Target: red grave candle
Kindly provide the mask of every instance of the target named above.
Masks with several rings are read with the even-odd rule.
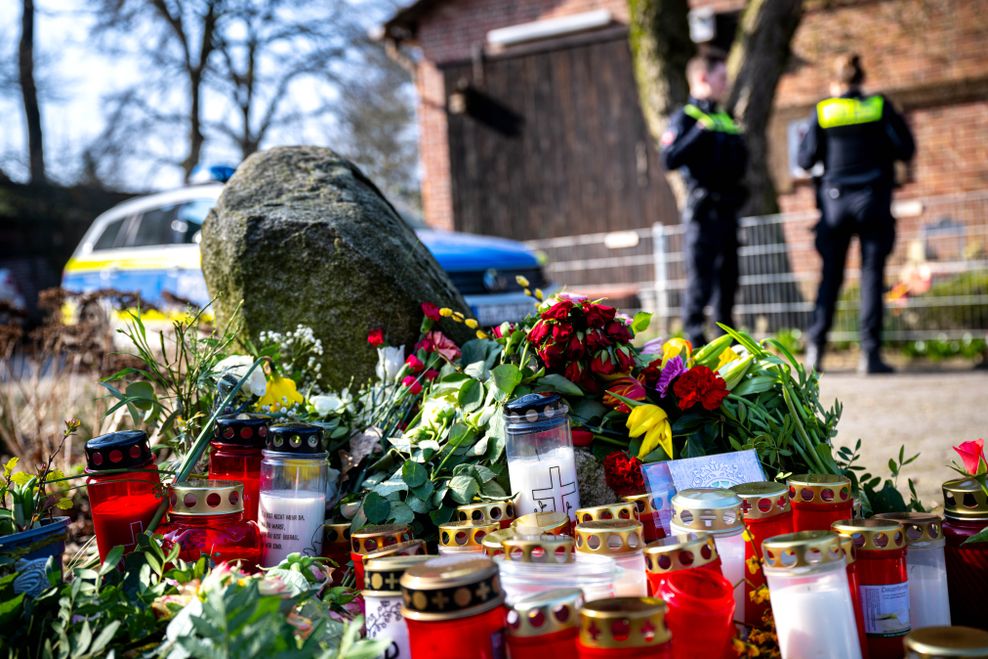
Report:
[[[323,527],[324,533],[323,537],[322,556],[331,560],[336,564],[331,573],[331,580],[334,585],[340,585],[346,570],[347,564],[350,560],[351,522],[337,523],[328,522]]]
[[[733,586],[725,577],[708,570],[683,570],[668,574],[660,586],[657,594],[667,604],[666,622],[673,639],[672,656],[676,659],[694,659],[698,657],[707,657],[711,659],[733,659],[736,655],[733,649],[735,604]]]
[[[871,519],[845,519],[834,523],[833,530],[839,534],[851,537],[857,550],[857,566],[861,604],[863,613],[868,657],[872,659],[898,659],[904,656],[903,639],[910,631],[908,577],[907,577],[905,536],[900,525],[893,520]]]
[[[968,479],[958,479],[942,483],[945,504],[942,529],[946,543],[945,553],[951,621],[953,625],[973,627],[988,630],[988,617],[984,616],[983,605],[985,595],[988,591],[988,543],[962,544],[970,537],[988,527],[988,498],[975,480]]]
[[[845,557],[847,578],[851,597],[862,655],[863,659],[868,659],[867,646],[867,639],[865,630],[863,613],[859,588],[860,580],[858,576],[857,553],[853,538],[841,534],[840,539],[841,548]]]
[[[805,474],[791,476],[787,483],[789,488],[793,517],[793,532],[816,530],[830,531],[833,522],[853,518],[853,501],[849,479],[843,476],[826,474]]]
[[[793,533],[792,513],[787,485],[770,481],[763,481],[742,484],[730,488],[742,499],[741,509],[748,536],[745,546],[746,565],[752,558],[762,559],[762,541],[775,536]],[[769,608],[768,601],[759,604],[752,600],[751,594],[766,583],[762,570],[753,573],[746,568],[745,573],[745,591],[743,619],[746,625],[758,625]]]
[[[577,659],[614,659],[673,658],[670,630],[666,626],[666,605],[661,599],[649,597],[618,597],[587,602],[580,612],[580,630],[577,645]]]
[[[217,419],[214,436],[211,442],[209,458],[209,479],[235,481],[243,484],[243,506],[245,519],[257,522],[258,511],[260,470],[265,437],[267,436],[270,418],[264,415],[255,414],[224,415]]]
[[[633,503],[636,507],[638,518],[643,526],[643,539],[647,543],[664,538],[666,534],[659,521],[659,513],[662,503],[658,497],[649,493],[625,496],[621,499],[629,503]]]
[[[87,491],[90,501],[95,535],[101,560],[105,559],[110,550],[121,544],[127,552],[136,548],[138,538],[145,530],[163,502],[160,478],[151,453],[147,434],[141,431],[119,431],[91,439],[86,443],[87,467]],[[124,472],[108,473],[121,469],[130,469]]]
[[[575,655],[579,626],[579,611],[583,604],[583,594],[579,588],[566,588],[547,591],[518,600],[510,609],[507,615],[507,628],[508,646],[511,659],[541,659],[571,657]]]
[[[669,536],[650,543],[645,547],[646,571],[650,596],[658,596],[662,582],[671,573],[683,570],[697,570],[708,571],[716,575],[722,576],[721,563],[713,536],[705,533],[689,533],[689,534]]]
[[[387,525],[371,525],[365,526],[358,531],[351,531],[351,550],[350,557],[353,562],[356,590],[364,590],[364,568],[362,556],[394,545],[412,540],[411,533],[406,525],[389,524]]]
[[[504,659],[506,652],[505,638],[506,612],[504,605],[504,594],[500,587],[497,568],[493,561],[484,557],[447,556],[431,560],[422,565],[409,568],[401,578],[401,586],[404,605],[401,612],[407,623],[412,658],[429,659],[461,659],[466,656],[476,659]]]
[[[179,559],[191,562],[198,560],[202,554],[215,563],[238,561],[248,570],[256,570],[260,560],[260,535],[256,522],[244,519],[243,498],[243,485],[239,482],[196,479],[173,484],[170,488],[169,522],[157,531],[165,541],[180,545]]]

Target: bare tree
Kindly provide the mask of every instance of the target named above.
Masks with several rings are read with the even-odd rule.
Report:
[[[36,184],[45,182],[46,178],[44,155],[43,133],[37,87],[35,81],[34,28],[35,9],[33,0],[22,0],[21,31],[18,50],[18,61],[19,81],[27,128],[30,181]]]

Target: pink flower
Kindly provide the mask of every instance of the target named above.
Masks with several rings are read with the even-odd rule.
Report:
[[[973,476],[978,476],[988,473],[988,461],[986,461],[984,450],[984,439],[980,438],[976,440],[964,442],[953,448],[960,455],[966,471]]]
[[[433,351],[438,353],[447,360],[451,362],[459,358],[461,351],[455,342],[441,332],[436,330],[428,332],[425,336],[424,341],[427,341]]]
[[[370,330],[367,337],[368,343],[374,347],[378,347],[384,344],[384,334],[382,328],[378,327]]]
[[[406,359],[406,364],[411,372],[411,373],[416,374],[422,371],[425,367],[424,363],[415,355],[413,354]]]
[[[422,384],[415,376],[409,375],[402,378],[402,384],[409,389],[413,395],[418,395],[422,390]]]

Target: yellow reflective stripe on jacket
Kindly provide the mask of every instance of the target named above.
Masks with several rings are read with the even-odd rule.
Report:
[[[732,134],[740,134],[740,129],[731,117],[726,112],[718,112],[711,114],[704,113],[698,106],[691,104],[684,105],[684,113],[693,118],[705,128],[710,130]]]
[[[876,95],[864,99],[850,98],[832,98],[821,101],[817,105],[817,114],[819,125],[824,129],[842,126],[865,124],[880,121],[883,114],[884,98]]]

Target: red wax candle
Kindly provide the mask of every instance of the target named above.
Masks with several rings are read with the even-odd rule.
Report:
[[[351,533],[351,550],[350,557],[353,562],[356,589],[361,591],[364,587],[364,568],[362,556],[394,545],[412,540],[408,526],[394,524],[387,525],[369,525]]]
[[[722,577],[721,561],[712,535],[704,533],[690,533],[683,535],[675,535],[652,542],[645,547],[646,573],[650,596],[657,596],[664,578],[674,572],[682,570],[700,570],[707,571]]]
[[[851,495],[850,480],[842,475],[803,474],[790,477],[788,481],[789,493],[793,514],[793,528],[794,532],[816,530],[830,531],[833,522],[853,518],[853,500]]]
[[[733,650],[735,604],[732,584],[723,577],[708,570],[682,570],[666,575],[657,594],[667,605],[666,622],[673,639],[672,656],[676,659],[694,659],[699,656],[714,659],[732,658],[737,655]]]
[[[788,487],[780,483],[768,481],[741,484],[731,488],[742,500],[741,509],[747,531],[750,536],[745,545],[746,566],[751,559],[756,558],[761,561],[762,542],[770,537],[793,533],[792,515]],[[760,570],[753,573],[745,567],[745,590],[743,622],[748,625],[760,625],[764,615],[769,608],[769,602],[756,603],[750,595],[765,584],[764,573]]]
[[[582,590],[575,588],[566,588],[547,591],[518,600],[508,611],[507,622],[508,648],[512,659],[538,659],[571,657],[576,654],[576,646],[579,628],[579,610],[583,604]]]
[[[631,495],[622,497],[623,501],[635,504],[639,520],[643,526],[643,538],[646,543],[650,543],[667,536],[659,521],[659,512],[661,508],[661,500],[649,493],[645,494]]]
[[[871,518],[842,520],[833,524],[833,530],[842,535],[852,537],[857,551],[857,573],[866,636],[867,654],[870,659],[899,659],[904,656],[903,639],[910,631],[908,578],[907,573],[905,536],[900,526],[894,521]]]
[[[490,559],[482,557],[464,559],[458,556],[438,558],[408,569],[401,579],[403,602],[402,614],[407,624],[412,658],[419,659],[461,659],[466,656],[476,659],[504,659],[506,652],[504,633],[506,621],[503,592],[500,587],[497,567]]]
[[[264,443],[270,421],[268,416],[255,414],[224,415],[217,419],[214,438],[211,442],[209,458],[209,479],[235,481],[243,484],[244,519],[257,522],[258,511],[260,470]]]
[[[120,431],[93,438],[86,443],[87,465],[87,492],[89,496],[96,540],[101,560],[105,559],[111,548],[120,545],[128,552],[136,547],[138,537],[145,531],[163,501],[159,476],[150,449],[147,435],[141,431]],[[126,472],[106,473],[121,469],[132,469]]]
[[[260,535],[256,522],[244,519],[242,484],[233,481],[191,480],[171,485],[169,523],[156,531],[167,541],[178,544],[180,548],[179,559],[191,562],[198,560],[201,555],[206,555],[214,563],[239,561],[246,570],[255,570],[260,562]]]
[[[988,619],[983,612],[984,597],[988,590],[988,543],[963,544],[965,540],[988,526],[988,499],[975,480],[956,479],[942,485],[945,503],[942,529],[946,543],[945,553],[951,621],[953,625],[973,627],[988,630]]]
[[[666,626],[666,605],[661,599],[649,597],[617,597],[585,603],[580,612],[580,628],[576,655],[579,659],[650,658],[673,658],[670,630]]]
[[[840,535],[841,547],[845,556],[847,578],[853,606],[860,645],[863,659],[868,659],[867,646],[867,639],[865,630],[863,613],[859,588],[860,582],[856,560],[857,551],[852,537]]]
[[[347,565],[350,560],[350,540],[351,526],[350,522],[338,523],[328,523],[324,524],[324,530],[322,556],[331,560],[335,563],[330,577],[333,585],[340,585],[346,570]]]

